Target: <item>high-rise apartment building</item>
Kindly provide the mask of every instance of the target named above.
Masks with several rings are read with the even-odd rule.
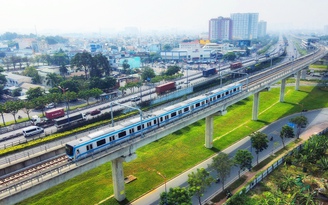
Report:
[[[328,32],[328,25],[325,25],[324,28],[324,34],[326,34],[327,36]]]
[[[266,32],[267,22],[263,21],[259,21],[258,26],[258,37],[262,37],[266,35]]]
[[[209,22],[209,40],[231,40],[232,38],[232,22],[230,18],[217,17],[219,18],[211,19]]]
[[[232,38],[235,40],[248,40],[252,39],[257,38],[258,32],[258,13],[232,13],[230,17],[231,17],[232,23],[233,24],[232,31]]]

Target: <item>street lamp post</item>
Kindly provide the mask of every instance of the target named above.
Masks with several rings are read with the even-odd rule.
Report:
[[[157,170],[157,174],[158,174],[164,179],[165,183],[164,188],[165,186],[165,194],[166,192],[165,201],[165,205],[167,204],[167,194],[166,181],[166,177],[158,171]]]

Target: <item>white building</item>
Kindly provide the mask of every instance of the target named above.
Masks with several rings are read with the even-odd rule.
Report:
[[[233,27],[232,32],[232,36],[233,40],[248,40],[257,38],[258,30],[258,13],[232,13],[231,16]]]
[[[25,76],[21,75],[14,74],[10,73],[4,73],[5,77],[7,81],[6,87],[7,85],[8,87],[15,86],[19,86],[23,83],[32,83],[32,78],[30,77]]]

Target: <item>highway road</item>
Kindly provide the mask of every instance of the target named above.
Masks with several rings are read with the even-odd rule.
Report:
[[[168,192],[169,188],[171,188],[179,186],[184,187],[188,186],[187,182],[188,176],[191,172],[196,172],[197,169],[202,168],[208,169],[208,164],[212,163],[212,157],[207,159],[198,165],[194,167],[174,178],[168,181],[154,190],[151,191],[140,198],[132,202],[132,205],[142,205],[146,204],[155,205],[159,204],[159,199],[160,193],[165,192],[165,185]],[[259,154],[259,162],[262,161],[269,156],[274,152],[282,148],[282,143],[279,134],[282,127],[288,123],[290,118],[301,115],[298,113],[279,120],[267,126],[260,130],[262,132],[266,134],[270,137],[273,136],[273,141],[269,141],[269,147],[265,150]],[[311,111],[301,113],[307,117],[309,123],[306,128],[302,129],[301,138],[303,133],[318,125],[326,124],[328,128],[328,108],[324,108],[326,109],[322,109]],[[251,148],[250,138],[247,135],[244,139],[234,144],[223,151],[228,154],[231,158],[235,156],[236,151],[240,149],[245,149],[251,151],[254,157],[253,160],[253,166],[256,165],[256,156],[255,152]],[[202,198],[203,204],[206,200],[210,200],[210,196],[221,190],[222,190],[221,183],[213,183],[206,191]],[[232,167],[230,177],[226,181],[226,185],[231,183],[238,178],[238,171],[237,167]],[[198,204],[198,199],[195,197],[192,198],[193,204]],[[286,145],[296,139],[295,138],[291,139],[286,139]],[[211,172],[211,175],[216,179],[216,173]],[[275,141],[280,144],[278,146],[274,146]]]

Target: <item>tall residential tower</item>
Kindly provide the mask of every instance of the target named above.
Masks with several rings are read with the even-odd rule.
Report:
[[[266,35],[267,22],[263,21],[259,21],[258,26],[258,37],[262,37]]]
[[[258,13],[232,13],[231,16],[232,21],[233,25],[232,30],[232,38],[235,40],[248,40],[257,38],[258,32]]]
[[[209,40],[231,40],[232,38],[232,20],[229,18],[217,17],[219,18],[211,19],[209,22]]]

